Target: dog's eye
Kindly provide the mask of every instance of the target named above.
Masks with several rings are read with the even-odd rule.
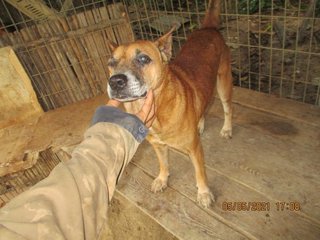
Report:
[[[108,66],[111,67],[115,67],[117,64],[117,60],[113,57],[111,57],[108,61]]]
[[[151,62],[151,61],[150,57],[144,54],[140,54],[142,55],[138,55],[137,58],[138,63],[142,65],[145,65]]]

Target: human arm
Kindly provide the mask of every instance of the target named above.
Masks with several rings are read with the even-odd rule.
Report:
[[[47,178],[37,184],[32,188],[18,196],[0,210],[0,239],[96,239],[106,219],[108,203],[113,195],[116,184],[126,166],[130,161],[138,146],[147,134],[147,129],[144,124],[148,126],[154,117],[154,106],[149,94],[145,104],[141,111],[136,116],[127,114],[114,107],[113,102],[109,102],[109,106],[103,106],[97,109],[91,127],[86,131],[83,141],[73,151],[71,160],[59,164]]]

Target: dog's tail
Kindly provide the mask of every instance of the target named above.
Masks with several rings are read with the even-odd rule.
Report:
[[[220,21],[219,17],[220,13],[220,0],[209,0],[208,7],[207,11],[202,24],[201,27],[202,28],[218,28],[219,26]]]

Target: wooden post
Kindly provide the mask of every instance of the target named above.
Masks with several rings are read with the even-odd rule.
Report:
[[[29,17],[34,20],[41,20],[50,18],[50,19],[59,17],[58,12],[46,6],[46,4],[40,0],[25,0],[21,1],[15,0],[5,0],[9,3],[23,13]]]

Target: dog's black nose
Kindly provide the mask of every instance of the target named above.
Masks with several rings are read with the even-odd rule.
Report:
[[[109,82],[109,84],[112,90],[119,90],[124,89],[124,88],[127,84],[128,80],[126,75],[122,74],[117,74],[110,77]]]

